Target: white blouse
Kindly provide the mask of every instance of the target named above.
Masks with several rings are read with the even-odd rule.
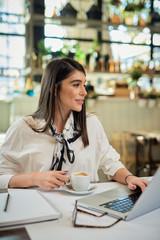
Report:
[[[4,143],[1,148],[0,161],[0,188],[7,188],[10,178],[15,174],[23,174],[23,173],[47,171],[50,169],[52,162],[54,150],[56,147],[56,143],[50,131],[42,133],[38,133],[32,130],[32,129],[26,122],[26,121],[33,125],[34,124],[39,124],[43,125],[45,121],[37,122],[40,120],[35,120],[31,117],[25,117],[15,122],[8,130],[6,134]],[[119,160],[120,156],[111,145],[110,145],[103,128],[100,122],[96,116],[92,114],[87,116],[87,128],[89,140],[89,146],[84,148],[83,143],[80,136],[75,142],[71,143],[74,151],[75,156],[75,160],[72,164],[68,161],[65,163],[63,163],[62,170],[70,173],[76,171],[86,171],[90,172],[91,176],[91,181],[98,181],[98,169],[102,169],[105,174],[113,176],[119,168],[124,168],[124,166]],[[65,130],[64,128],[63,134],[65,134]]]

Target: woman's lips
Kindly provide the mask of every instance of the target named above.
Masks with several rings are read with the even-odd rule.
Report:
[[[77,103],[82,104],[84,103],[84,99],[83,99],[76,100]]]

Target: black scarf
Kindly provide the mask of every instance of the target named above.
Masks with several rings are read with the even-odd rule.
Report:
[[[51,166],[51,170],[56,170],[60,171],[62,168],[62,164],[67,162],[66,161],[68,160],[72,165],[75,160],[75,157],[74,152],[72,148],[72,144],[71,143],[76,141],[81,135],[80,131],[77,128],[74,122],[72,113],[70,115],[65,125],[65,127],[63,131],[63,133],[57,133],[54,124],[52,123],[50,127],[52,134],[57,145],[54,153],[52,162]],[[66,158],[68,159],[65,159]]]

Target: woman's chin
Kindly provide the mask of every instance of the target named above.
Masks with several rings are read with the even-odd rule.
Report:
[[[77,107],[77,108],[71,110],[78,112],[81,112],[82,108],[82,106],[81,107]]]

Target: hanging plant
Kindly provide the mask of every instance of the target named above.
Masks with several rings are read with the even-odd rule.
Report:
[[[137,67],[133,67],[131,73],[130,73],[132,81],[129,82],[129,86],[132,87],[136,87],[137,86],[137,82],[142,75],[143,73],[142,74],[142,70],[139,66]]]
[[[121,1],[119,0],[111,0],[111,5],[113,5],[117,7],[121,4]]]
[[[124,11],[129,12],[134,12],[136,8],[135,4],[131,3],[127,3],[126,7],[125,7]]]
[[[46,48],[45,46],[44,39],[40,39],[42,40],[39,40],[37,44],[38,52],[39,55],[44,56],[51,54],[51,48]]]
[[[138,67],[136,67],[136,69],[135,67],[131,73],[131,76],[133,80],[138,81],[138,80],[142,75],[142,70]]]
[[[145,10],[145,1],[140,1],[139,3],[135,5],[136,10],[139,12],[143,10],[144,8]]]

